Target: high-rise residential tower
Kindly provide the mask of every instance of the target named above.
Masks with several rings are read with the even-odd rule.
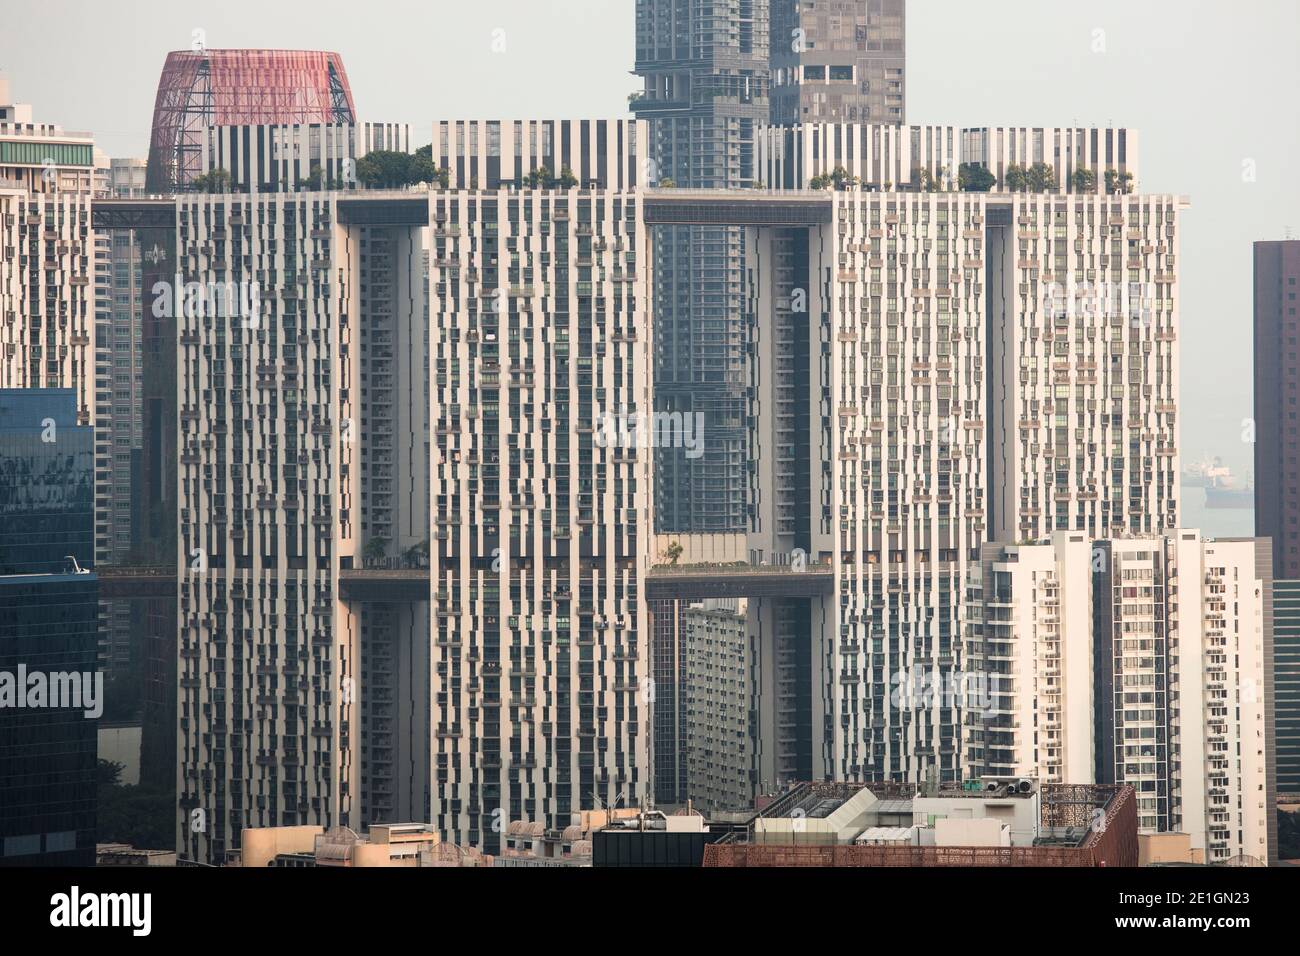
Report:
[[[640,184],[646,127],[635,121],[442,122],[435,131],[434,160],[449,172],[450,189],[430,195],[430,388],[435,436],[431,462],[433,599],[433,821],[447,837],[497,853],[506,824],[517,819],[560,829],[579,810],[634,805],[649,797],[646,638],[651,625],[642,582],[650,539],[650,331],[645,324],[647,253]]]
[[[771,122],[782,125],[838,122],[888,124],[905,122],[905,0],[771,0]]]
[[[260,140],[243,142],[238,165],[221,154],[214,144],[213,128],[290,124],[301,127],[354,122],[355,109],[340,55],[321,51],[201,48],[169,52],[161,72],[153,112],[146,184],[148,193],[167,193],[187,189],[196,177],[221,170],[233,176],[250,168],[265,170],[265,178],[275,183],[274,169],[287,158],[273,145],[269,131]],[[175,552],[177,461],[177,329],[169,314],[154,315],[149,301],[138,303],[144,354],[142,418],[143,450],[139,480],[139,542],[136,549],[142,560],[168,563]],[[180,265],[174,247],[175,229],[135,229],[134,235],[144,251],[143,287],[151,290],[160,282],[171,282]],[[226,165],[214,165],[214,156]]]
[[[125,564],[130,560],[138,535],[138,495],[142,449],[143,347],[138,308],[143,296],[143,252],[135,232],[98,230],[94,233],[97,252],[96,297],[96,559],[99,564]],[[101,655],[111,674],[131,667],[133,637],[146,634],[148,609],[144,602],[107,601],[102,604]],[[144,159],[105,159],[102,179],[97,185],[97,198],[142,196],[144,191],[145,167]],[[141,648],[137,645],[135,657],[138,666]]]
[[[1136,157],[1114,147],[1131,139],[1126,131],[991,128],[815,126],[774,132],[760,140],[763,172],[773,184],[803,188],[843,167],[849,178],[829,195],[832,224],[816,229],[759,230],[747,274],[760,277],[752,442],[758,462],[749,550],[774,564],[802,551],[810,562],[831,562],[838,602],[815,598],[808,609],[751,601],[751,623],[779,672],[757,691],[764,745],[759,751],[758,781],[814,777],[960,780],[960,605],[967,570],[984,542],[1033,539],[1055,530],[1158,533],[1176,526],[1177,249],[1179,196],[1131,194],[1122,173],[1136,180]],[[1024,164],[1044,164],[1035,188],[1008,189],[1009,163],[979,193],[965,178],[945,175],[967,163],[984,168],[995,150]]]
[[[744,607],[735,600],[709,600],[692,604],[685,612],[686,681],[684,750],[686,769],[686,796],[701,812],[743,810],[752,805],[753,790],[751,777],[753,738],[749,687],[753,673]]]
[[[1267,539],[1203,540],[1195,530],[1090,541],[1083,532],[1057,532],[1048,543],[984,546],[981,562],[973,566],[965,615],[965,667],[988,680],[967,699],[964,723],[968,773],[1074,783],[1128,783],[1136,790],[1139,829],[1145,832],[1184,832],[1209,865],[1248,855],[1266,862],[1276,857],[1272,723],[1272,563]]]
[[[425,202],[415,197],[415,220],[369,219],[346,204],[353,192],[307,190],[314,169],[341,170],[358,159],[368,133],[333,125],[226,127],[205,143],[200,169],[212,169],[230,145],[261,140],[269,148],[227,168],[241,193],[185,193],[175,201],[177,274],[152,288],[151,312],[177,324],[179,421],[178,560],[180,567],[178,845],[191,858],[220,862],[245,827],[318,823],[327,826],[422,815],[427,801],[427,602],[346,601],[340,587],[341,570],[406,566],[428,537],[425,276],[422,242]],[[398,712],[396,694],[422,713]]]
[[[1273,538],[1275,569],[1278,579],[1300,580],[1300,458],[1300,420],[1295,407],[1300,394],[1300,363],[1297,359],[1297,339],[1300,334],[1300,240],[1259,241],[1254,244],[1255,444],[1256,534]]]
[[[95,412],[95,305],[91,283],[97,267],[97,253],[90,230],[89,202],[95,186],[94,144],[90,134],[66,131],[55,125],[33,122],[31,106],[11,103],[7,80],[0,74],[0,388],[72,388],[76,394],[79,422],[89,425]]]
[[[660,449],[656,454],[655,491],[657,530],[704,533],[746,531],[746,356],[753,309],[742,291],[743,232],[733,227],[668,227],[655,241],[653,320],[656,332],[654,361],[655,409],[701,416],[706,438],[701,456],[687,457],[681,448]],[[755,185],[755,133],[769,118],[768,0],[638,0],[636,7],[636,73],[644,79],[644,89],[631,98],[634,114],[649,123],[649,182],[721,190]]]

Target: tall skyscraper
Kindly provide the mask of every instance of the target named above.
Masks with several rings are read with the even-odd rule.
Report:
[[[578,810],[633,805],[650,796],[646,700],[648,611],[641,583],[652,529],[649,449],[644,437],[650,409],[650,335],[645,322],[647,253],[640,186],[646,126],[632,121],[468,122],[438,124],[433,156],[450,174],[450,190],[431,194],[430,360],[435,438],[431,468],[433,596],[433,822],[449,837],[497,853],[505,825],[516,819],[562,828]],[[542,170],[572,175],[571,183],[531,182]]]
[[[529,819],[562,826],[577,809],[637,802],[646,793],[646,737],[638,636],[647,626],[638,543],[649,538],[649,461],[626,431],[649,409],[648,337],[644,335],[639,150],[646,132],[634,122],[443,123],[435,133],[434,161],[450,172],[447,192],[405,194],[301,191],[315,147],[231,173],[246,193],[184,196],[176,202],[179,288],[222,293],[214,309],[172,304],[180,348],[180,842],[188,856],[219,861],[243,826],[311,822],[332,825],[427,813],[447,836],[490,849],[499,845],[498,819]],[[432,563],[433,599],[352,599],[342,592],[347,574],[382,574]],[[208,146],[238,156],[237,141],[297,134],[288,128],[230,128]],[[323,127],[302,134],[323,146]]]
[[[143,252],[134,231],[94,231],[96,254],[96,396],[95,400],[96,478],[96,558],[99,565],[129,563],[138,535],[138,500],[142,449],[143,345],[138,313],[143,296]],[[101,606],[101,660],[110,676],[138,673],[143,661],[150,608],[146,601],[104,601]],[[96,198],[141,196],[144,192],[145,164],[144,159],[104,158]],[[136,687],[137,681],[129,679],[114,687]]]
[[[199,309],[171,303],[179,341],[179,633],[178,848],[191,858],[220,863],[244,827],[304,823],[349,824],[358,783],[348,748],[352,699],[345,690],[357,676],[340,636],[339,559],[355,539],[349,472],[358,449],[344,422],[353,414],[349,394],[351,331],[341,320],[354,287],[338,266],[344,245],[334,196],[302,193],[258,196],[191,196],[178,200],[177,262],[183,266],[180,282],[201,289],[234,289],[233,303],[202,297]],[[281,251],[261,262],[271,242]]]
[[[1300,305],[1300,239],[1254,243],[1254,454],[1256,535],[1272,538],[1277,595],[1275,649],[1277,764],[1279,792],[1300,793],[1300,599],[1300,464],[1300,424],[1297,420],[1297,400],[1300,396],[1300,364],[1297,360],[1297,338],[1300,332],[1297,310]]]
[[[95,240],[101,252],[97,286],[96,410],[98,477],[96,547],[100,562],[125,562],[132,549],[134,538],[134,509],[142,442],[143,344],[136,309],[143,298],[143,252],[133,231],[97,231]],[[129,198],[143,196],[146,165],[144,159],[111,158],[98,197]]]
[[[1300,289],[1300,240],[1259,241],[1254,244],[1255,424],[1256,534],[1273,538],[1275,566],[1278,579],[1300,580],[1300,463],[1300,426],[1294,406],[1300,394],[1300,363],[1296,359],[1300,321],[1297,317]]]
[[[775,683],[758,690],[764,741],[757,779],[776,783],[793,770],[803,777],[958,781],[963,770],[959,746],[960,600],[968,569],[984,541],[1034,539],[1053,530],[1157,533],[1176,526],[1177,231],[1180,197],[1105,191],[1104,182],[1137,170],[1126,131],[844,127],[805,127],[760,138],[763,171],[781,185],[802,188],[842,166],[863,185],[832,191],[829,227],[765,231],[755,239],[749,273],[774,283],[759,290],[758,326],[771,331],[755,353],[755,439],[760,466],[750,551],[776,564],[797,550],[833,566],[838,600],[813,599],[810,610],[761,601],[750,622],[779,671]],[[1050,167],[1050,177],[1033,190],[1006,188],[1011,165],[998,160],[988,192],[962,191],[948,172],[999,155]],[[783,397],[784,377],[811,406],[786,426],[793,474],[806,474],[802,485],[784,480],[771,436],[795,405]],[[920,682],[935,689],[918,697],[907,692]]]
[[[314,160],[326,174],[338,172],[345,157],[355,162],[357,152],[341,147],[320,152],[321,127],[354,121],[354,105],[339,55],[317,51],[196,49],[169,53],[160,76],[153,117],[145,186],[151,194],[187,189],[196,177],[221,170],[230,176],[230,189],[276,192],[287,175],[296,188],[310,177]],[[176,308],[156,308],[156,289],[172,287],[178,273],[192,278],[197,265],[177,258],[177,228],[169,225],[113,230],[113,243],[129,242],[140,254],[139,294],[132,297],[128,307],[142,346],[141,451],[133,480],[132,562],[150,564],[190,566],[191,557],[181,552],[177,534],[182,487],[177,468],[181,453],[177,397],[186,373],[178,364],[179,332]],[[133,603],[133,615],[144,614],[146,731],[142,759],[145,775],[177,779],[176,742],[157,728],[177,725],[178,604],[173,598]],[[218,860],[248,819],[239,812],[245,805],[238,796],[228,808],[222,792],[220,839],[212,841],[214,830],[203,830],[216,805],[202,802],[182,780],[177,797],[188,802],[180,824],[179,848],[203,860]],[[254,272],[241,287],[251,303],[254,286],[274,288]],[[263,129],[261,140],[236,139],[232,129]],[[225,273],[218,267],[210,278],[224,290]],[[292,136],[282,128],[257,124],[295,124]],[[217,778],[209,792],[222,791],[225,782]],[[229,150],[237,141],[239,156]]]
[[[338,179],[367,145],[367,128],[320,124],[212,128],[205,136],[199,169],[226,168],[238,192],[212,196],[187,192],[175,201],[177,273],[151,288],[150,314],[177,327],[180,471],[178,563],[180,567],[178,845],[190,858],[220,862],[246,826],[359,824],[363,811],[375,818],[422,815],[426,801],[425,762],[427,718],[405,727],[392,698],[401,680],[413,695],[427,699],[427,612],[343,600],[339,570],[393,563],[428,539],[424,262],[420,254],[424,203],[413,223],[349,220],[337,206],[350,193],[305,191],[314,171]],[[371,648],[370,671],[363,674],[359,658]],[[240,145],[256,141],[268,148],[245,153]]]
[[[903,124],[905,116],[905,0],[771,0],[771,122],[782,125],[841,122],[852,123]]]
[[[704,453],[689,458],[680,447],[657,450],[655,469],[655,530],[698,533],[741,532],[747,530],[746,363],[753,308],[742,292],[743,231],[731,227],[665,227],[654,243],[655,406],[657,410],[703,416]],[[729,189],[756,185],[755,136],[758,126],[769,121],[768,0],[638,0],[636,8],[636,73],[644,78],[644,89],[632,98],[633,113],[649,123],[650,181],[682,187]]]

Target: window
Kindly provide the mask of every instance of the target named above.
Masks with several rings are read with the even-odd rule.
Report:
[[[93,147],[89,145],[30,142],[0,142],[0,164],[31,165],[43,165],[48,159],[57,166],[91,166]]]

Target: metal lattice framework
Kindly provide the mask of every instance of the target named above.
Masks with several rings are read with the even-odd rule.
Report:
[[[200,173],[202,141],[208,126],[355,122],[355,109],[340,55],[318,51],[227,49],[219,50],[176,51],[169,53],[161,75],[155,103],[146,187],[152,193],[168,193],[183,187]]]
[[[1096,811],[1105,810],[1120,792],[1121,787],[1116,785],[1094,784],[1043,784],[1040,789],[1042,801],[1040,814],[1043,827],[1062,827],[1088,829],[1096,823]]]

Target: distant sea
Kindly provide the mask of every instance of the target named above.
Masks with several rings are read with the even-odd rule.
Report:
[[[1234,509],[1210,509],[1205,506],[1205,488],[1182,486],[1181,523],[1183,528],[1200,530],[1205,537],[1250,537],[1254,535],[1254,508]]]

